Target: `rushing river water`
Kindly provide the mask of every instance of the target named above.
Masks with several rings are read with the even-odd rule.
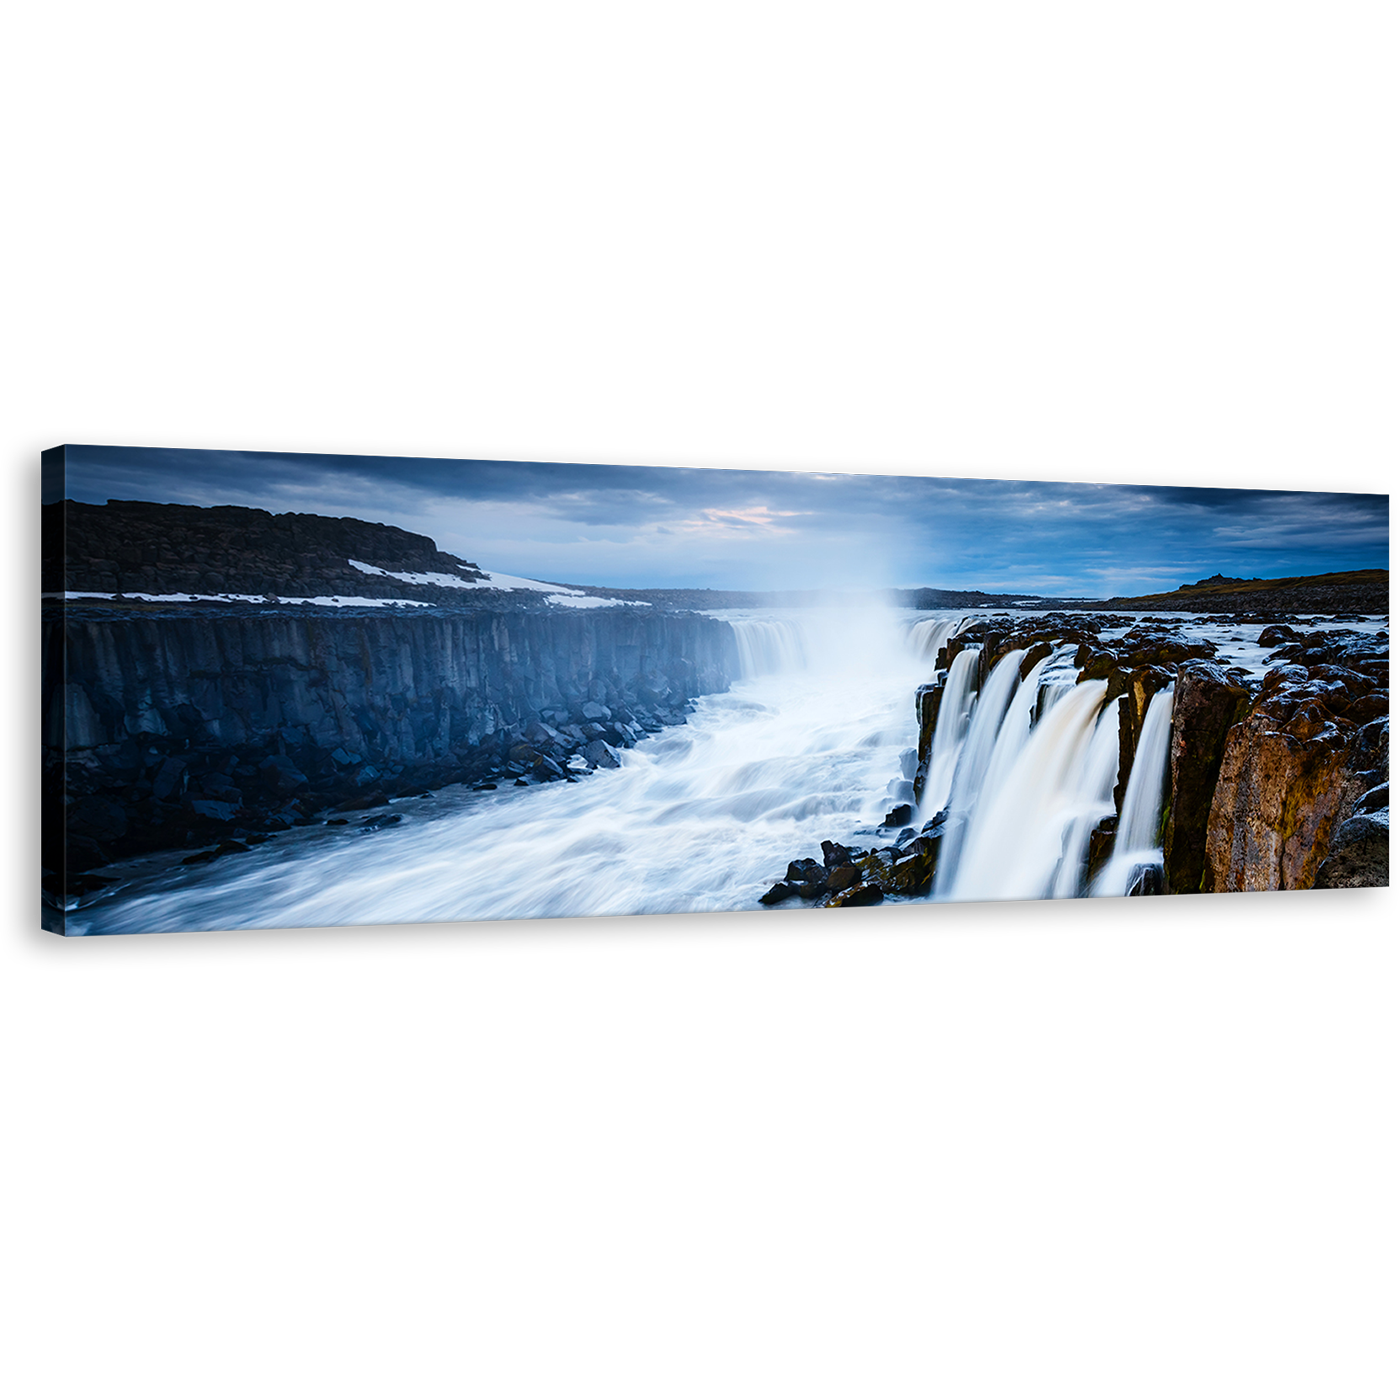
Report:
[[[322,826],[296,829],[249,852],[191,868],[169,854],[107,869],[122,882],[68,918],[69,933],[87,934],[227,928],[309,926],[750,909],[795,857],[818,854],[822,839],[867,846],[883,841],[875,826],[890,807],[910,796],[915,687],[931,678],[936,650],[962,625],[963,615],[794,610],[717,614],[734,624],[746,676],[724,693],[696,701],[688,723],[649,737],[621,755],[621,766],[580,780],[479,793],[459,788],[391,804],[399,823],[378,829]],[[1134,868],[1155,858],[1170,721],[1170,690],[1153,699],[1125,798],[1117,850],[1091,892],[1082,883],[1089,832],[1112,808],[1117,771],[1117,702],[1104,705],[1104,682],[1074,683],[1070,646],[1019,678],[1019,651],[998,662],[980,697],[971,688],[974,652],[954,658],[940,712],[921,821],[947,805],[957,819],[945,839],[933,899],[967,900],[1123,893]],[[1259,627],[1209,624],[1175,615],[1187,634],[1215,641],[1221,662],[1260,671],[1267,652],[1254,643]]]

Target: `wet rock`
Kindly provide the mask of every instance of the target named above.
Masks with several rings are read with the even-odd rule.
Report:
[[[764,895],[760,896],[759,903],[766,905],[774,905],[798,896],[799,888],[795,884],[780,882],[771,887]]]
[[[852,864],[852,852],[850,848],[825,839],[821,844],[823,865],[828,871],[839,866],[845,866]]]
[[[927,780],[928,766],[932,751],[933,738],[944,689],[943,683],[920,685],[915,694],[915,707],[919,725],[916,772],[913,776],[915,800],[920,800]]]
[[[1024,681],[1029,675],[1035,666],[1052,655],[1054,651],[1054,647],[1050,641],[1040,641],[1028,649],[1019,666],[1019,678]]]
[[[898,805],[885,815],[881,825],[885,827],[901,827],[911,820],[913,813],[913,807],[908,803],[903,803]]]
[[[1116,837],[1119,817],[1115,814],[1105,818],[1098,823],[1090,834],[1086,868],[1086,884],[1091,886],[1111,857]]]
[[[818,862],[809,858],[790,862],[786,874],[786,880],[795,884],[810,883],[820,880],[824,881],[826,872],[824,867]]]
[[[1153,863],[1137,865],[1130,875],[1126,892],[1127,896],[1152,896],[1164,894],[1163,872],[1161,867]]]
[[[827,906],[831,908],[858,907],[874,905],[883,902],[885,894],[877,884],[858,884],[833,895]]]
[[[367,818],[360,823],[357,830],[367,832],[378,830],[400,823],[403,819],[400,814],[386,814]]]
[[[826,887],[832,891],[841,891],[849,888],[861,882],[861,873],[854,865],[841,865],[833,868],[828,872],[826,879]]]
[[[1365,792],[1353,805],[1352,810],[1353,814],[1373,813],[1388,809],[1389,805],[1389,790],[1388,780]]]
[[[1299,635],[1291,626],[1280,624],[1273,624],[1263,629],[1257,638],[1256,646],[1271,648],[1287,643],[1299,641]]]
[[[1278,705],[1262,702],[1228,732],[1208,825],[1201,889],[1206,891],[1304,889],[1311,886],[1327,850],[1340,805],[1354,729],[1348,722],[1333,719],[1322,706],[1306,701],[1285,717]]]
[[[1195,660],[1183,664],[1177,672],[1169,755],[1169,805],[1165,829],[1164,874],[1166,888],[1175,893],[1199,892],[1203,875],[1207,829],[1228,732],[1244,715],[1252,701],[1250,691],[1214,662]]]
[[[925,894],[930,890],[942,833],[935,837],[915,836],[911,829],[903,843],[856,857],[853,863],[861,873],[864,882],[878,884],[886,893],[912,897]]]
[[[258,764],[258,771],[264,784],[271,792],[282,795],[289,795],[308,785],[309,781],[306,776],[291,759],[281,755],[270,755]]]
[[[1319,868],[1314,884],[1315,888],[1389,887],[1389,808],[1355,815],[1342,823],[1332,838],[1327,855]]]
[[[192,798],[187,800],[188,810],[194,815],[206,821],[229,823],[236,819],[240,809],[233,804],[209,799]]]
[[[166,801],[179,797],[184,790],[187,779],[187,764],[185,760],[174,757],[166,757],[161,764],[152,782],[152,794],[157,800]]]
[[[582,753],[585,758],[594,768],[615,769],[620,767],[620,761],[615,750],[601,739],[595,739],[583,748]]]

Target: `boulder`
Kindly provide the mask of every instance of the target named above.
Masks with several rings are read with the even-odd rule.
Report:
[[[861,873],[854,865],[841,865],[833,868],[828,872],[826,879],[826,887],[833,892],[845,890],[861,882]]]
[[[760,896],[759,902],[764,905],[775,905],[797,896],[800,892],[796,885],[785,882],[775,883],[764,895]]]
[[[582,754],[589,764],[596,768],[615,769],[620,767],[620,761],[615,750],[600,739],[595,739],[586,745],[582,750]]]
[[[281,795],[288,795],[308,785],[309,780],[293,760],[282,755],[271,755],[258,764],[258,771],[264,784],[271,792]]]
[[[878,885],[870,884],[858,884],[832,896],[827,907],[835,908],[871,906],[883,902],[885,895]]]
[[[1144,863],[1135,867],[1129,878],[1126,893],[1129,897],[1162,895],[1164,892],[1163,872],[1161,867],[1154,863]]]
[[[1314,888],[1389,887],[1389,814],[1387,809],[1353,816],[1339,826],[1331,841],[1327,855],[1318,870]]]

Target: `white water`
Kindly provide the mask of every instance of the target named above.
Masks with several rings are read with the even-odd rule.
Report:
[[[960,849],[952,860],[940,860],[936,892],[939,898],[955,900],[1034,899],[1049,897],[1068,851],[1067,837],[1091,797],[1092,764],[1087,763],[1108,683],[1090,680],[1056,702],[1034,728],[997,789],[980,792],[968,818]]]
[[[944,645],[966,625],[966,617],[926,619],[916,622],[910,630],[910,644],[916,654],[933,662]]]
[[[80,933],[748,909],[795,857],[817,854],[822,840],[880,844],[875,827],[891,801],[907,799],[908,751],[917,734],[912,698],[937,652],[964,624],[960,617],[902,619],[890,612],[793,612],[729,613],[745,677],[727,693],[699,700],[688,723],[651,737],[621,755],[622,767],[579,781],[477,794],[450,788],[433,799],[394,802],[400,824],[376,831],[323,827],[298,829],[254,850],[198,867],[180,867],[178,854],[103,870],[123,882],[69,917],[69,931]],[[1071,645],[1017,680],[1020,652],[997,664],[980,699],[974,689],[979,649],[961,651],[949,669],[933,745],[921,819],[951,803],[962,814],[945,835],[935,899],[1026,899],[1082,895],[1089,836],[1111,810],[1118,765],[1119,704],[1103,706],[1104,682],[1072,683]],[[1119,838],[1092,893],[1122,895],[1137,866],[1162,861],[1157,843],[1170,735],[1171,691],[1152,699],[1127,787]],[[1264,651],[1222,625],[1190,626],[1188,636],[1228,633],[1239,659],[1259,670]]]
[[[452,788],[432,799],[393,802],[400,824],[373,832],[321,827],[297,829],[251,851],[192,868],[171,863],[69,917],[69,931],[87,933],[212,928],[273,927],[749,909],[797,856],[819,856],[822,839],[875,844],[874,829],[890,803],[885,789],[917,736],[912,693],[927,676],[927,662],[909,649],[907,629],[893,613],[794,612],[790,617],[731,616],[751,678],[697,702],[690,719],[621,753],[621,769],[598,772],[578,781],[476,794]]]
[[[1111,858],[1095,881],[1094,895],[1125,895],[1134,870],[1144,864],[1162,864],[1162,853],[1158,840],[1169,749],[1174,688],[1169,686],[1153,696],[1149,704],[1124,796],[1123,808]]]
[[[920,816],[935,814],[947,804],[958,756],[967,733],[975,695],[972,687],[975,679],[980,648],[973,646],[959,652],[950,665],[940,705],[931,748],[929,766],[920,808]]]

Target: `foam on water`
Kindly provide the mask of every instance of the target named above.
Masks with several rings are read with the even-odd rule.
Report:
[[[912,697],[928,666],[907,647],[907,631],[892,613],[813,612],[785,617],[734,617],[754,643],[748,653],[760,673],[697,702],[689,721],[622,751],[620,769],[598,772],[580,781],[481,793],[450,790],[433,799],[394,802],[398,825],[364,833],[352,828],[301,828],[255,849],[199,867],[171,866],[70,915],[70,930],[89,934],[183,929],[302,926],[748,909],[798,855],[818,855],[821,839],[853,840],[884,816],[887,782],[917,737]],[[761,620],[780,627],[743,627]]]

